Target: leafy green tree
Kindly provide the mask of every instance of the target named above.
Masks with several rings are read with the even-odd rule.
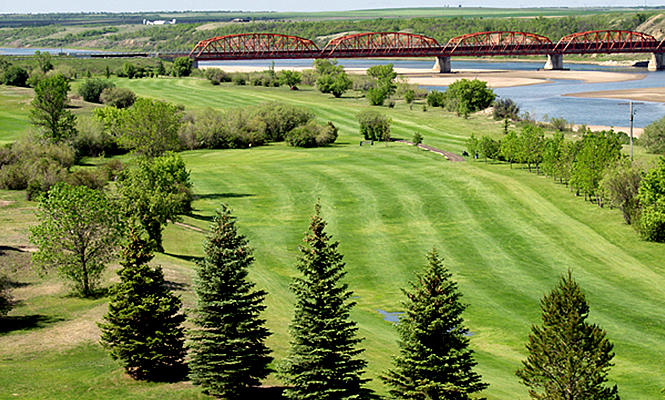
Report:
[[[179,57],[174,60],[172,71],[172,75],[176,77],[186,77],[190,75],[193,67],[193,60],[188,57]]]
[[[609,201],[611,206],[616,206],[622,211],[624,219],[627,224],[631,224],[639,211],[638,192],[644,173],[627,159],[620,159],[615,165],[610,167],[606,170],[600,183],[600,187],[604,195]]]
[[[52,55],[48,52],[41,52],[38,50],[36,50],[35,53],[39,68],[43,73],[47,73],[54,68],[52,61]]]
[[[471,113],[486,109],[494,102],[495,96],[493,90],[487,87],[487,82],[481,81],[477,79],[471,80],[465,79],[461,79],[451,83],[446,91],[447,102],[451,105],[446,108],[452,108],[451,111],[455,111],[459,115],[466,117]]]
[[[66,108],[69,102],[67,96],[70,89],[69,83],[63,75],[58,74],[53,76],[42,79],[35,87],[35,96],[31,102],[32,107],[30,117],[32,124],[42,128],[44,137],[53,142],[59,142],[63,140],[70,139],[76,135],[76,117],[69,111]]]
[[[293,89],[297,87],[301,82],[302,78],[302,74],[300,72],[291,70],[283,70],[279,72],[279,78],[280,84],[286,85]]]
[[[120,74],[117,75],[122,76],[129,78],[129,79],[133,79],[137,73],[137,69],[135,65],[129,62],[125,62],[127,63],[124,63]]]
[[[248,279],[248,271],[254,260],[246,237],[238,233],[235,219],[225,204],[217,211],[204,244],[205,257],[198,265],[195,286],[197,301],[193,322],[197,328],[189,332],[190,350],[190,378],[194,384],[200,385],[211,394],[229,399],[242,399],[247,387],[256,386],[270,373],[269,363],[273,360],[265,343],[270,334],[260,316],[265,309],[264,300],[267,293],[261,290],[254,290],[255,284]]]
[[[314,62],[315,68],[319,76],[316,82],[317,88],[323,93],[332,93],[337,98],[341,97],[344,93],[353,87],[353,82],[348,77],[344,70],[343,66],[337,65],[337,60],[317,59]]]
[[[157,76],[162,76],[166,75],[166,70],[163,63],[161,59],[157,62],[156,72],[155,70],[156,77]]]
[[[40,249],[32,256],[34,264],[44,270],[50,267],[55,267],[61,276],[71,281],[74,290],[85,297],[93,294],[108,261],[113,258],[122,233],[122,224],[116,209],[102,192],[82,186],[71,186],[65,183],[60,183],[52,187],[46,196],[42,196],[36,214],[39,224],[30,228],[30,240]]]
[[[182,157],[176,153],[169,152],[162,156],[152,159],[140,158],[135,166],[124,169],[118,177],[118,191],[120,196],[119,200],[123,214],[131,223],[141,226],[149,237],[152,251],[163,252],[162,239],[163,226],[169,221],[176,222],[181,220],[180,215],[191,211],[192,196],[190,176]]]
[[[510,163],[511,170],[514,162],[518,160],[519,144],[519,139],[515,131],[509,131],[502,141],[500,147],[499,151],[501,156]]]
[[[468,332],[464,326],[462,315],[467,306],[461,302],[461,296],[451,274],[439,258],[437,251],[433,249],[427,256],[429,264],[425,274],[417,276],[417,281],[410,284],[410,289],[403,291],[408,300],[403,303],[405,310],[405,315],[401,317],[397,327],[400,337],[399,343],[400,353],[393,360],[394,368],[388,371],[382,378],[391,388],[388,392],[396,399],[471,399],[470,395],[483,390],[488,386],[473,369],[477,364],[473,358],[473,352],[468,349],[469,343]]]
[[[500,120],[511,119],[515,121],[519,120],[519,115],[520,109],[519,105],[509,98],[501,98],[494,101],[493,118],[496,120]]]
[[[359,122],[360,128],[360,133],[364,136],[365,140],[373,140],[377,141],[382,140],[388,140],[390,137],[390,125],[392,120],[379,112],[371,110],[364,110],[357,114],[356,118]]]
[[[121,281],[112,287],[107,314],[103,316],[104,321],[98,324],[102,332],[100,343],[108,350],[112,358],[119,361],[125,370],[136,379],[161,380],[175,380],[183,374],[182,363],[185,355],[183,323],[186,317],[180,313],[181,301],[165,285],[163,273],[159,266],[154,269],[146,264],[152,259],[149,242],[141,238],[134,229],[130,229],[128,235],[128,244],[123,248],[122,267],[118,272]]]
[[[615,163],[621,156],[620,152],[622,147],[617,134],[613,130],[597,132],[587,131],[582,138],[579,150],[576,156],[572,171],[571,183],[584,192],[585,198],[596,195],[598,190],[600,182],[606,169]],[[598,201],[599,207],[602,203]]]
[[[523,367],[515,373],[528,388],[530,396],[535,399],[546,400],[564,399],[575,400],[618,400],[617,386],[605,387],[608,371],[612,365],[613,345],[606,337],[605,331],[600,327],[586,321],[589,313],[589,306],[583,292],[569,271],[567,276],[562,276],[558,286],[541,300],[542,326],[533,325],[526,345],[529,355],[523,362]]]
[[[116,86],[111,81],[99,79],[100,78],[89,78],[84,81],[81,85],[78,90],[79,96],[80,94],[84,101],[96,103],[101,103],[100,97],[103,91],[108,88],[113,88]]]
[[[419,133],[421,132],[415,132],[413,138],[413,143],[416,147],[418,150],[419,145],[423,142],[423,138],[422,134]]]
[[[11,86],[26,87],[29,76],[28,72],[24,69],[18,66],[10,66],[2,72],[1,83]]]
[[[394,81],[398,74],[393,69],[393,64],[389,64],[387,65],[377,65],[370,67],[367,71],[367,75],[376,79],[377,83],[375,87],[371,88],[367,91],[366,96],[371,105],[383,105],[386,99],[394,94],[397,86]]]
[[[641,209],[641,214],[638,226],[638,230],[644,239],[657,242],[665,242],[665,157],[661,157],[658,161],[657,167],[647,173],[644,178],[638,190],[638,199]]]
[[[539,173],[539,166],[543,159],[544,133],[542,128],[534,125],[525,125],[520,133],[518,142],[519,144],[519,151],[518,156],[521,162],[527,164],[529,172],[531,172],[531,166],[535,164],[537,173]]]
[[[550,138],[546,138],[543,145],[543,155],[542,168],[544,173],[556,179],[556,178],[561,176],[560,165],[560,161],[564,147],[564,143],[565,139],[563,133],[557,132]]]
[[[357,357],[364,351],[356,348],[362,339],[357,337],[357,327],[355,322],[349,320],[350,309],[356,304],[349,301],[352,294],[347,285],[340,282],[346,273],[341,254],[337,250],[339,242],[331,242],[331,237],[325,232],[326,222],[320,217],[320,205],[316,204],[316,213],[312,218],[309,231],[304,240],[307,246],[300,246],[300,253],[295,266],[304,276],[293,279],[291,287],[296,297],[294,316],[290,324],[291,338],[291,347],[287,357],[282,365],[281,372],[288,387],[285,392],[285,397],[292,400],[309,399],[325,400],[342,399],[364,399],[369,393],[363,386],[366,380],[360,379],[367,362]]]
[[[173,151],[179,148],[178,132],[182,123],[181,108],[164,101],[138,98],[122,117],[119,122],[120,135],[118,139],[120,146],[148,157],[157,157],[168,151]]]
[[[499,157],[500,151],[500,142],[496,141],[488,136],[482,136],[478,142],[478,149],[479,155],[484,158],[485,163],[489,157],[489,159],[495,159]]]
[[[639,138],[640,143],[644,145],[648,152],[656,154],[665,154],[665,117],[653,122],[644,128],[644,134]]]
[[[478,138],[476,138],[474,133],[473,132],[467,141],[467,149],[469,153],[472,157],[477,158],[477,156],[480,150],[479,145],[480,147],[480,142]]]

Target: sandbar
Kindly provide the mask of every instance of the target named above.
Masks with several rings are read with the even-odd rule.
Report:
[[[665,103],[665,87],[654,87],[650,88],[628,89],[619,90],[597,91],[593,91],[578,93],[567,94],[564,96],[584,98],[595,98],[618,99],[623,99],[637,101],[644,101]]]

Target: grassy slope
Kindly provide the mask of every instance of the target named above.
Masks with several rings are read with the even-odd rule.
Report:
[[[665,371],[659,355],[665,351],[665,334],[661,322],[663,274],[663,246],[640,241],[630,227],[623,225],[619,212],[595,208],[543,177],[506,166],[470,162],[453,164],[438,156],[398,144],[359,147],[355,114],[367,102],[354,98],[334,99],[314,92],[228,86],[214,88],[200,79],[116,80],[138,93],[184,104],[191,110],[213,107],[225,108],[278,100],[310,107],[323,121],[331,120],[341,129],[337,145],[328,148],[305,150],[278,144],[247,150],[183,152],[192,174],[196,192],[195,213],[184,222],[205,229],[215,207],[222,201],[230,204],[256,251],[257,262],[251,276],[269,292],[267,319],[274,336],[269,340],[278,360],[285,356],[288,340],[286,327],[291,317],[292,296],[288,290],[289,278],[295,274],[292,264],[317,198],[321,200],[323,213],[348,265],[347,282],[358,297],[353,316],[359,323],[369,365],[369,376],[373,378],[389,365],[390,356],[396,352],[395,332],[376,310],[400,311],[401,289],[425,263],[423,254],[435,245],[447,261],[469,305],[466,317],[482,375],[492,384],[486,395],[491,399],[528,398],[513,373],[525,356],[524,345],[531,324],[539,320],[538,299],[556,283],[559,275],[571,268],[591,302],[591,319],[605,328],[616,347],[616,365],[610,374],[625,398],[657,398]],[[15,291],[26,300],[13,315],[44,315],[43,327],[0,335],[0,398],[19,392],[27,397],[90,398],[153,398],[165,390],[173,397],[192,398],[197,390],[185,384],[159,385],[127,381],[96,344],[95,322],[104,311],[103,300],[83,301],[69,298],[55,279],[30,278],[28,285]],[[380,109],[394,119],[393,136],[411,137],[416,129],[423,134],[426,144],[460,152],[469,133],[500,132],[501,126],[478,116],[465,121],[432,109],[426,113],[400,104],[394,110]],[[186,304],[191,305],[191,258],[201,256],[201,232],[170,225],[165,234],[167,254],[157,258],[172,281],[184,283],[182,294]],[[0,245],[25,244],[25,225],[31,217],[13,210],[28,207],[22,201],[1,209],[3,230]],[[20,200],[17,193],[0,192],[0,199]],[[34,378],[57,385],[32,385]],[[5,226],[17,232],[5,238]],[[383,391],[376,378],[372,386]],[[54,345],[66,337],[60,349]]]

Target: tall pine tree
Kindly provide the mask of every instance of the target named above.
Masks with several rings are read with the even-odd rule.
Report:
[[[186,317],[180,313],[181,301],[165,285],[163,273],[160,267],[153,269],[146,264],[152,259],[149,241],[143,239],[134,231],[129,231],[129,243],[123,248],[122,268],[118,271],[120,282],[111,288],[111,294],[107,313],[104,317],[105,322],[98,324],[102,332],[101,344],[108,349],[112,358],[120,361],[125,370],[136,379],[161,380],[172,380],[181,377],[183,360],[185,355],[183,323]]]
[[[292,280],[291,288],[296,296],[295,312],[290,327],[292,337],[290,351],[281,369],[285,382],[290,387],[284,392],[287,398],[293,400],[340,400],[365,398],[371,393],[362,386],[368,380],[360,379],[367,362],[357,357],[364,351],[355,347],[363,340],[357,337],[357,324],[349,319],[350,310],[356,303],[348,301],[352,294],[347,285],[339,282],[346,274],[342,256],[337,250],[338,242],[330,242],[330,236],[324,232],[327,223],[320,217],[320,206],[317,202],[315,214],[312,218],[308,233],[304,239],[306,246],[299,247],[301,252],[295,265],[303,276]]]
[[[488,385],[481,382],[481,376],[471,369],[477,364],[473,358],[472,351],[468,349],[469,341],[461,314],[467,306],[460,301],[461,296],[451,275],[439,258],[435,248],[427,256],[429,266],[424,275],[418,275],[416,282],[412,282],[409,290],[402,290],[408,299],[404,303],[405,313],[398,324],[400,354],[393,360],[394,368],[388,371],[382,379],[390,386],[389,393],[397,399],[429,400],[442,399],[471,399],[470,395],[485,389]]]
[[[568,276],[562,276],[559,285],[541,300],[542,319],[543,323],[542,327],[534,325],[526,347],[530,353],[523,363],[523,368],[515,373],[529,389],[529,393],[533,399],[552,400],[618,400],[617,387],[604,387],[609,369],[612,365],[611,361],[614,357],[613,346],[605,337],[606,333],[598,325],[587,323],[589,308],[584,293],[572,277],[572,273],[568,271]]]
[[[198,298],[193,321],[197,328],[189,332],[190,346],[190,377],[193,383],[200,385],[210,393],[228,399],[242,399],[246,388],[257,385],[271,372],[268,366],[272,359],[265,341],[270,334],[259,315],[265,308],[263,302],[267,292],[254,290],[255,284],[247,279],[248,269],[253,263],[252,251],[245,237],[238,233],[235,219],[226,205],[222,205],[213,220],[210,231],[204,243],[205,258],[198,265],[195,289]]]

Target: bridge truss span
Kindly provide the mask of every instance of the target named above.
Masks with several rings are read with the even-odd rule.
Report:
[[[296,36],[268,33],[248,33],[216,37],[201,41],[196,46],[190,53],[189,57],[199,60],[230,60],[253,59],[277,59],[300,58],[314,58],[320,55],[320,49],[313,41]]]
[[[435,39],[421,35],[399,32],[371,32],[344,36],[331,40],[322,51],[322,55],[326,57],[346,58],[361,57],[411,57],[434,56],[440,53],[441,47]]]
[[[596,30],[571,34],[560,39],[555,48],[554,52],[560,54],[579,54],[602,53],[623,53],[646,52],[664,52],[663,42],[659,42],[651,35],[639,32],[616,30]]]
[[[500,55],[520,55],[545,54],[554,47],[553,42],[547,37],[531,33],[511,31],[489,31],[468,34],[456,37],[449,40],[443,51],[444,55],[453,56],[477,56]]]

